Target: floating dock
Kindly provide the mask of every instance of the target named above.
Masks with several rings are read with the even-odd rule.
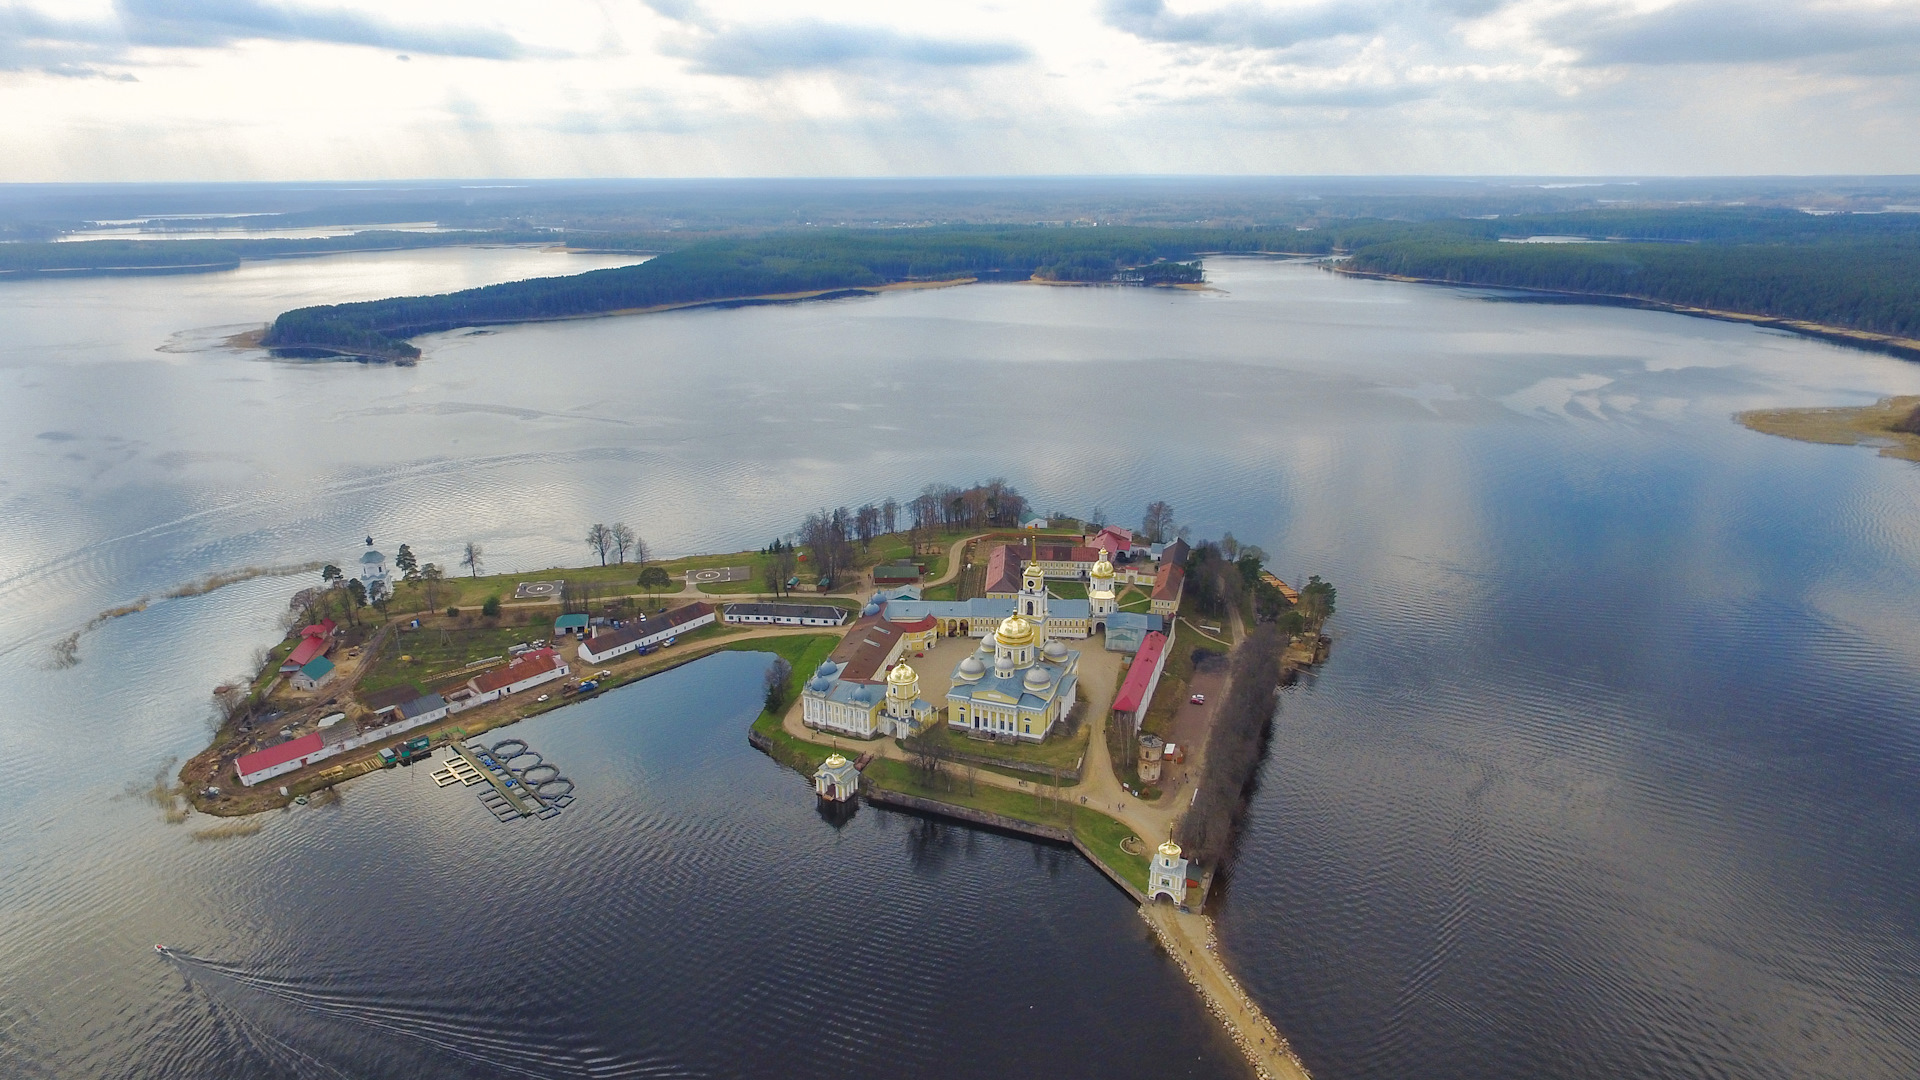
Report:
[[[477,798],[497,820],[508,821],[532,818],[547,819],[558,815],[572,800],[573,783],[519,739],[505,739],[490,747],[477,744],[448,743],[453,756],[443,768],[430,774],[438,787],[487,785]]]

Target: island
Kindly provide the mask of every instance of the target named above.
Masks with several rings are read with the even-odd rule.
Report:
[[[1262,1077],[1305,1077],[1304,1066],[1222,963],[1204,905],[1230,855],[1282,682],[1327,657],[1335,589],[1317,578],[1291,586],[1265,568],[1266,553],[1232,539],[1189,541],[1165,501],[1150,504],[1142,529],[1030,512],[1019,492],[996,480],[966,489],[930,485],[914,500],[820,512],[760,550],[658,561],[623,522],[587,529],[595,564],[534,574],[484,575],[484,551],[466,544],[454,575],[400,547],[391,556],[371,537],[354,559],[329,565],[289,606],[289,632],[250,679],[216,689],[223,720],[214,744],[180,770],[181,793],[200,812],[235,818],[306,801],[367,772],[434,762],[442,786],[479,784],[483,802],[503,820],[558,814],[575,796],[555,773],[503,760],[528,750],[518,739],[487,743],[476,736],[726,649],[774,654],[747,741],[797,773],[829,816],[856,813],[861,802],[952,819],[1074,847],[1129,897]]]

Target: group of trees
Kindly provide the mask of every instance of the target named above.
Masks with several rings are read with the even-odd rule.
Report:
[[[1233,839],[1245,813],[1254,777],[1265,747],[1278,701],[1277,694],[1281,677],[1280,658],[1288,640],[1276,626],[1261,626],[1236,647],[1230,659],[1231,681],[1225,699],[1219,704],[1207,743],[1207,763],[1189,811],[1180,819],[1176,837],[1189,857],[1202,864],[1220,865],[1231,854]]]
[[[1017,527],[1029,511],[1030,503],[1003,478],[995,478],[964,489],[951,485],[929,484],[907,506],[914,536],[964,529],[1003,527]]]
[[[643,539],[638,536],[633,529],[620,521],[612,525],[595,524],[590,527],[584,541],[598,556],[602,566],[607,565],[609,555],[613,556],[618,564],[625,565],[630,555],[634,562],[643,566],[651,561],[649,550]]]

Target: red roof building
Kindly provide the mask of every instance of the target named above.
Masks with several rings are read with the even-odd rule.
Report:
[[[1132,532],[1128,529],[1116,526],[1108,526],[1097,535],[1089,540],[1088,546],[1097,549],[1104,549],[1116,556],[1128,556],[1132,551]]]
[[[307,757],[324,749],[325,744],[320,733],[315,732],[298,738],[239,757],[235,763],[236,772],[242,783],[250,786],[270,777],[294,770],[306,763]]]
[[[313,660],[324,655],[330,650],[332,641],[329,636],[304,636],[301,641],[294,649],[279,669],[283,672],[298,671]]]
[[[470,680],[468,685],[481,695],[499,692],[512,692],[521,688],[520,684],[534,684],[565,675],[569,668],[552,648],[543,648],[525,653],[503,667],[486,672]]]
[[[1166,635],[1156,631],[1145,636],[1110,710],[1114,718],[1128,724],[1132,733],[1136,734],[1150,704],[1165,662],[1167,643]]]
[[[1178,611],[1184,584],[1185,567],[1175,563],[1163,562],[1158,569],[1150,601],[1150,612],[1170,617]]]
[[[315,624],[311,624],[303,628],[300,632],[302,637],[332,637],[337,627],[336,622],[329,617]]]

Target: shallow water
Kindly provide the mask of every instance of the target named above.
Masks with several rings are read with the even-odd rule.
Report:
[[[689,312],[436,335],[415,368],[275,362],[216,342],[289,306],[573,270],[579,257],[509,249],[300,259],[201,277],[21,283],[0,288],[0,734],[17,774],[0,826],[0,1072],[23,1075],[299,1074],[568,1075],[594,1068],[700,1075],[905,1071],[920,1075],[1219,1073],[1235,1060],[1114,890],[1067,853],[867,809],[840,829],[816,816],[804,785],[743,746],[760,660],[727,656],[516,729],[583,786],[562,820],[507,827],[410,769],[355,781],[341,806],[275,815],[258,835],[201,843],[122,791],[203,742],[205,692],[269,641],[292,580],[267,578],[152,607],[83,636],[78,667],[48,670],[50,644],[97,611],[219,569],[348,557],[366,533],[444,564],[471,538],[501,571],[579,562],[585,523],[625,518],[661,553],[758,546],[813,509],[1003,474],[1042,508],[1130,517],[1163,496],[1199,536],[1227,530],[1266,549],[1283,578],[1320,572],[1341,586],[1334,659],[1287,695],[1219,923],[1235,968],[1320,1077],[1747,1076],[1905,1077],[1920,1072],[1920,812],[1915,809],[1920,533],[1913,465],[1759,436],[1728,421],[1733,410],[1920,392],[1920,367],[1779,334],[1650,312],[1494,303],[1473,292],[1341,279],[1301,264],[1211,259],[1212,294],[987,285],[791,307]],[[151,940],[181,945],[206,962],[158,963]]]

